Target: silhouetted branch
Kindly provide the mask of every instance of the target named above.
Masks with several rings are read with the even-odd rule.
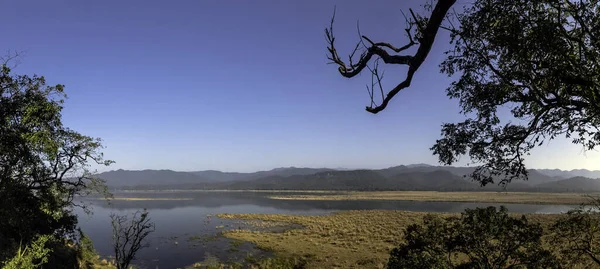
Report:
[[[6,54],[5,56],[0,57],[0,65],[2,65],[6,66],[10,68],[14,68],[18,65],[20,64],[20,60],[24,52],[11,52],[9,49]],[[8,66],[10,62],[14,62],[12,66]]]
[[[366,47],[366,51],[360,56],[359,61],[355,64],[353,64],[351,59],[349,66],[344,62],[339,55],[335,47],[335,39],[333,31],[333,25],[335,18],[336,12],[334,8],[334,13],[331,20],[330,27],[325,30],[327,40],[329,45],[328,48],[329,53],[328,58],[331,62],[336,64],[339,66],[339,70],[342,75],[349,78],[353,77],[360,73],[366,66],[373,55],[376,55],[380,57],[387,63],[404,64],[408,64],[411,56],[395,55],[391,55],[380,47],[387,47],[398,52],[407,49],[414,44],[409,44],[400,48],[396,48],[390,44],[381,42],[379,43],[374,43],[359,32],[360,37],[366,40],[373,45],[369,48],[360,40],[351,54],[351,58],[355,54],[361,42]]]
[[[374,99],[374,95],[375,87],[378,86],[381,95],[382,101],[382,103],[385,97],[382,84],[382,80],[383,78],[384,72],[379,73],[379,59],[376,59],[372,67],[367,66],[367,67],[371,74],[371,87],[367,86],[371,100],[371,106],[376,106]]]
[[[338,65],[338,70],[342,76],[349,78],[356,76],[366,67],[373,56],[377,57],[387,64],[395,64],[408,65],[409,67],[405,80],[400,83],[390,91],[387,94],[379,105],[375,105],[373,101],[373,89],[369,90],[371,101],[371,105],[365,108],[369,112],[375,114],[385,109],[390,101],[399,91],[410,86],[414,74],[425,60],[432,46],[439,28],[447,13],[456,0],[439,0],[434,8],[428,21],[425,27],[422,26],[419,20],[412,10],[410,11],[415,21],[413,22],[407,19],[408,28],[406,30],[410,41],[405,45],[400,47],[396,47],[389,43],[383,42],[374,42],[364,35],[360,35],[359,45],[365,39],[371,46],[367,46],[362,43],[366,50],[355,64],[352,58],[359,46],[357,45],[351,55],[349,65],[342,61],[335,47],[335,39],[333,31],[333,25],[335,18],[335,8],[329,27],[325,29],[325,32],[328,44],[328,58],[331,62]],[[420,44],[417,51],[414,55],[401,55],[388,53],[385,49],[389,49],[397,53],[399,53],[408,49],[416,44]],[[410,31],[413,24],[417,25],[418,31],[421,35],[415,43]],[[381,81],[380,77],[376,76],[379,83]],[[374,76],[373,69],[368,68]]]
[[[145,210],[141,212],[136,210],[130,221],[126,215],[122,216],[111,214],[111,221],[113,229],[113,245],[117,267],[119,269],[126,269],[132,261],[136,259],[136,255],[139,250],[150,246],[145,242],[145,238],[151,233],[154,232],[155,227],[148,216],[148,212]]]

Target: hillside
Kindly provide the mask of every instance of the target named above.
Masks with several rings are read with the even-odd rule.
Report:
[[[468,191],[475,190],[479,188],[477,184],[467,180],[464,177],[456,175],[449,171],[441,170],[436,170],[429,172],[406,172],[398,174],[392,177],[395,181],[395,189],[399,190],[414,191],[430,190],[449,191]]]
[[[173,185],[196,184],[209,182],[210,181],[192,173],[184,172],[180,172],[169,170],[141,170],[137,171],[125,170],[117,170],[102,173],[98,175],[98,177],[105,180],[109,188],[120,188],[128,186],[130,187],[139,186],[139,187],[146,186],[162,186]]]
[[[286,177],[282,176],[271,176],[248,181],[236,182],[230,184],[225,187],[228,189],[252,189],[275,190],[378,190],[389,189],[387,186],[391,185],[392,180],[381,175],[375,171],[367,170],[351,170],[349,171],[333,171],[321,172],[309,175],[295,175]]]
[[[467,167],[440,166],[430,166],[422,164],[420,165],[409,165],[407,166],[403,165],[382,169],[376,171],[387,177],[395,176],[395,175],[403,173],[424,172],[432,172],[440,170],[447,171],[455,175],[463,177],[473,172],[475,168]]]
[[[304,168],[290,167],[288,168],[277,168],[267,171],[261,171],[250,173],[228,172],[223,172],[214,170],[210,170],[191,172],[194,174],[215,182],[240,181],[252,180],[261,178],[265,177],[276,176],[280,176],[285,177],[299,175],[309,175],[321,172],[331,171],[335,171],[335,169],[323,168]]]
[[[388,177],[383,176],[381,172],[370,170],[353,170],[349,171],[336,171],[324,172],[311,175],[294,176],[288,177],[274,176],[253,180],[220,185],[221,188],[239,190],[248,189],[271,190],[329,190],[352,191],[499,191],[503,188],[494,184],[482,187],[478,183],[474,182],[445,170],[438,170],[423,172],[416,171],[408,172],[404,172]],[[508,190],[513,191],[533,191],[532,187],[522,182],[515,182],[508,185]]]
[[[383,175],[389,177],[401,173],[430,172],[439,171],[447,171],[457,176],[464,177],[474,172],[475,168],[473,167],[464,167],[442,166],[430,166],[424,165],[412,166],[397,166],[379,170],[375,170]],[[532,185],[560,180],[565,178],[554,177],[546,175],[534,169],[529,169],[528,181],[521,181],[522,184]]]
[[[212,170],[193,172],[180,172],[168,170],[150,170],[132,171],[120,170],[101,173],[99,177],[105,179],[110,189],[223,189],[242,190],[246,189],[279,190],[396,190],[408,191],[413,190],[428,191],[498,191],[503,189],[494,184],[481,188],[478,183],[470,181],[468,177],[463,177],[474,171],[473,167],[452,167],[420,165],[398,166],[376,170],[337,170],[325,168],[278,168],[272,170],[249,173],[224,172]],[[507,191],[581,192],[600,191],[600,180],[578,177],[564,179],[560,177],[547,175],[536,170],[529,170],[529,181],[515,181],[508,185]]]
[[[600,179],[600,171],[596,170],[591,171],[586,169],[578,169],[567,171],[556,169],[537,169],[537,171],[543,174],[553,177],[557,177],[563,179],[577,177],[583,177],[595,179]]]
[[[600,180],[581,177],[572,177],[574,178],[565,179],[553,182],[545,183],[535,186],[536,191],[551,192],[583,192],[600,191]]]

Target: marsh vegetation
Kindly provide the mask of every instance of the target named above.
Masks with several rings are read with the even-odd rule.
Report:
[[[453,80],[445,86],[447,96],[457,100],[465,121],[443,123],[439,137],[430,149],[442,165],[453,165],[466,156],[474,166],[468,181],[447,171],[415,174],[407,173],[385,176],[379,172],[362,170],[293,175],[286,177],[263,174],[254,181],[241,181],[209,186],[229,189],[352,190],[473,190],[482,186],[515,186],[515,181],[533,178],[524,158],[534,149],[562,136],[587,150],[595,150],[600,144],[600,0],[476,0],[460,9],[456,0],[438,0],[424,5],[424,11],[405,16],[407,41],[401,48],[380,40],[373,41],[359,30],[359,39],[349,57],[340,57],[334,31],[335,12],[325,32],[328,59],[336,66],[338,74],[349,79],[368,71],[371,76],[367,113],[381,113],[399,92],[418,84],[416,75],[431,52],[439,31],[447,31],[449,44],[438,70]],[[483,268],[587,268],[600,266],[600,209],[600,200],[564,214],[508,214],[505,208],[489,207],[463,210],[455,202],[478,202],[512,204],[580,204],[584,199],[576,194],[384,192],[330,194],[318,196],[314,193],[306,195],[277,195],[261,200],[279,204],[281,211],[299,208],[312,215],[244,214],[238,212],[265,212],[237,200],[230,204],[233,214],[219,214],[221,223],[207,222],[203,228],[191,223],[191,217],[201,215],[196,209],[176,208],[184,221],[178,224],[169,214],[161,217],[167,221],[160,225],[164,231],[180,231],[188,225],[227,237],[227,252],[238,252],[250,243],[276,254],[268,257],[245,256],[245,263],[252,268]],[[62,268],[126,268],[149,247],[144,240],[155,230],[144,212],[137,221],[112,215],[115,262],[101,259],[90,239],[81,230],[79,207],[87,214],[90,209],[78,199],[96,192],[99,197],[111,198],[106,182],[94,169],[114,164],[112,160],[103,158],[103,140],[79,132],[64,124],[78,119],[62,117],[66,97],[64,84],[49,84],[43,76],[15,74],[12,61],[19,58],[17,53],[0,59],[0,264],[3,269]],[[524,190],[593,191],[600,187],[596,179],[576,177],[520,187]],[[92,49],[65,58],[43,49],[38,55],[50,62],[34,62],[33,66],[57,65],[57,70],[89,70],[88,66],[71,66],[61,59],[88,58],[79,56],[103,54]],[[430,210],[462,213],[428,213],[382,210],[343,211],[325,215],[314,215],[354,207],[394,207],[408,201],[410,205],[443,206]],[[387,91],[383,91],[381,63],[407,67],[405,79]],[[207,188],[209,182],[197,182],[197,177],[190,173],[177,172],[184,184],[169,185],[164,172],[153,172],[161,188]],[[172,210],[176,203],[192,205],[195,199],[176,198],[165,200],[132,197],[113,201],[129,203],[135,210],[155,202]],[[183,263],[177,238],[169,237],[169,247],[145,255],[163,255],[166,268]],[[107,83],[97,89],[127,88],[128,73],[94,81]],[[9,40],[16,39],[16,44],[28,46],[32,40],[18,39],[22,36],[40,36],[30,27],[7,33]],[[58,54],[75,49],[63,38],[64,33],[53,32],[42,36],[52,43],[52,37],[64,41],[53,51]],[[16,9],[42,17],[46,13],[68,18],[61,10],[32,10],[41,5],[31,5]],[[237,260],[223,264],[213,258],[197,266],[238,268]],[[290,73],[296,81],[306,81],[305,72],[277,66],[277,71]],[[155,85],[173,85],[172,81],[148,81],[148,71],[145,76],[133,78],[138,86],[140,81]],[[225,198],[220,196],[206,204],[222,212]],[[290,43],[298,44],[303,30],[290,31]],[[321,102],[317,114],[339,110]],[[202,46],[199,50],[221,55],[233,51],[208,49]],[[89,84],[58,77],[53,78],[84,87]],[[269,93],[260,87],[253,87],[254,97]],[[236,219],[244,220],[237,228],[224,222]],[[139,39],[114,42],[121,44],[141,44]],[[335,94],[323,100],[334,103],[342,99]],[[100,245],[109,241],[107,234],[95,240]],[[412,144],[416,139],[393,139],[388,140]],[[116,92],[105,92],[112,98],[128,97]],[[149,90],[142,85],[142,93],[130,96],[148,96]],[[142,176],[141,188],[154,181]],[[140,138],[139,133],[115,134]],[[165,125],[159,129],[184,131]],[[44,20],[22,25],[43,25]],[[80,122],[96,122],[90,118],[80,118]],[[135,118],[130,122],[143,123],[147,120]],[[230,180],[244,175],[227,174]],[[244,137],[245,133],[233,132],[235,137]],[[235,70],[228,66],[213,70]],[[144,102],[146,98],[124,98]],[[181,121],[187,125],[197,119]],[[164,63],[146,66],[164,67]],[[116,68],[112,63],[104,71]],[[311,130],[308,125],[297,130]],[[294,56],[305,57],[296,50]],[[222,37],[237,35],[220,33]],[[310,205],[298,204],[299,199]]]
[[[418,241],[417,245],[426,247],[428,242],[440,246],[446,245],[451,241],[458,245],[453,248],[438,250],[443,259],[429,262],[438,262],[444,265],[436,268],[459,268],[458,265],[473,262],[474,258],[468,256],[457,239],[451,239],[447,242],[439,241],[453,236],[473,233],[469,242],[473,243],[478,241],[480,246],[488,244],[488,258],[505,256],[511,257],[501,265],[481,268],[507,268],[515,261],[523,261],[529,258],[529,268],[536,268],[541,264],[531,263],[534,257],[548,259],[554,268],[592,268],[596,264],[583,254],[574,258],[567,256],[568,250],[555,248],[550,242],[556,242],[557,231],[556,226],[557,221],[565,218],[566,214],[513,214],[491,207],[479,210],[466,210],[470,215],[463,213],[433,213],[383,210],[367,210],[345,211],[319,216],[301,216],[274,214],[219,214],[219,218],[255,221],[257,229],[237,229],[226,231],[222,234],[229,238],[251,242],[261,248],[270,250],[283,257],[294,257],[307,260],[306,268],[387,268],[435,268],[433,267],[415,267],[421,259],[430,255],[420,255],[412,250],[399,257],[412,265],[395,263],[390,257],[402,252],[399,247]],[[511,246],[536,248],[526,254],[520,253],[495,252],[490,250],[501,246],[497,241]],[[270,231],[262,229],[268,222],[300,225],[300,228],[290,228],[284,231]],[[452,254],[451,263],[446,263],[445,257]],[[490,235],[483,237],[484,231],[490,231]],[[486,217],[497,222],[481,220]],[[514,236],[523,237],[516,241]],[[518,240],[531,238],[523,242]]]
[[[515,204],[569,204],[578,205],[589,201],[588,196],[594,194],[566,193],[553,193],[509,192],[448,192],[426,191],[382,191],[378,192],[340,192],[332,194],[312,194],[272,195],[268,198],[279,200],[319,200],[323,201],[348,200],[383,200],[406,201],[428,201],[451,202],[477,202],[492,203]]]

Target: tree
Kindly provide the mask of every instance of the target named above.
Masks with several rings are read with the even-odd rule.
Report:
[[[78,262],[78,268],[83,269],[91,269],[95,267],[93,261],[97,260],[97,253],[93,245],[93,241],[78,228],[79,238],[79,242],[77,251],[76,255],[77,255],[76,259]]]
[[[452,268],[453,264],[451,257],[452,246],[450,244],[456,232],[455,222],[449,221],[434,215],[426,215],[424,218],[424,225],[411,225],[406,229],[404,237],[406,244],[402,245],[391,250],[387,268],[391,269],[398,268],[436,268],[440,269],[447,268]],[[422,254],[427,253],[427,255]]]
[[[131,262],[136,259],[137,252],[141,249],[149,246],[145,241],[147,236],[154,231],[155,227],[148,216],[148,212],[145,210],[142,212],[136,211],[133,215],[130,221],[126,215],[119,216],[115,214],[111,214],[111,221],[113,229],[113,245],[117,267],[119,269],[124,269],[128,268]]]
[[[506,208],[502,207],[498,211],[495,207],[468,209],[459,217],[450,217],[446,219],[432,215],[425,216],[423,225],[415,224],[408,227],[405,232],[405,243],[391,251],[387,268],[490,268],[560,268],[558,261],[551,252],[543,248],[541,239],[543,230],[539,224],[533,224],[528,222],[525,216],[514,218],[508,215]]]
[[[103,160],[101,141],[81,134],[64,126],[61,121],[61,113],[65,97],[63,85],[48,86],[43,76],[12,75],[6,60],[0,69],[0,217],[0,264],[19,254],[19,249],[27,245],[34,249],[43,245],[47,247],[62,244],[65,238],[75,238],[76,217],[72,210],[74,206],[86,206],[74,201],[75,196],[88,194],[92,191],[106,191],[103,181],[93,176],[89,168],[91,162],[107,165],[113,162]],[[42,242],[40,238],[48,239]]]
[[[530,150],[560,136],[565,136],[588,150],[594,149],[600,141],[600,2],[596,0],[477,0],[459,13],[445,14],[447,25],[440,24],[440,6],[445,7],[450,2],[439,0],[434,8],[430,19],[414,19],[410,24],[423,25],[418,21],[428,21],[428,28],[431,24],[450,32],[451,48],[446,52],[447,58],[441,65],[441,72],[457,78],[446,90],[449,97],[459,100],[462,113],[470,118],[460,123],[447,123],[442,126],[442,136],[431,149],[442,164],[452,165],[463,155],[468,155],[474,163],[480,164],[471,176],[483,185],[499,180],[499,184],[506,184],[515,179],[527,179],[527,173],[523,160]],[[330,58],[340,66],[339,71],[344,77],[353,77],[365,68],[372,55],[376,55],[386,63],[395,64],[411,64],[407,83],[403,82],[390,92],[379,107],[367,110],[374,113],[383,110],[388,101],[401,89],[408,87],[414,70],[422,63],[422,58],[398,55],[393,57],[394,61],[382,50],[393,48],[385,43],[373,43],[361,57],[359,63],[348,68],[340,60],[333,46],[333,38],[328,34]],[[517,121],[507,123],[497,114],[500,107],[509,107],[511,117]],[[371,70],[376,82],[380,81],[381,76],[375,65]],[[370,90],[371,100],[374,91]]]
[[[333,26],[335,18],[335,10],[329,28],[325,29],[325,32],[328,44],[328,59],[333,63],[338,65],[338,70],[342,76],[349,78],[355,77],[359,74],[367,67],[378,80],[372,84],[372,88],[368,88],[371,101],[370,105],[366,107],[367,111],[375,114],[385,109],[392,98],[400,91],[410,86],[413,76],[425,60],[431,49],[438,31],[449,10],[457,0],[439,0],[433,10],[429,19],[417,16],[411,9],[412,19],[407,19],[407,24],[408,28],[405,31],[409,39],[408,43],[401,47],[396,47],[390,43],[382,42],[374,42],[366,36],[359,34],[361,39],[357,44],[349,57],[349,62],[345,63],[339,55],[335,46],[335,38],[333,30]],[[384,96],[381,82],[382,74],[377,73],[377,68],[371,69],[368,65],[369,61],[374,58],[383,60],[387,64],[393,64],[408,65],[409,67],[405,80],[391,90]],[[413,56],[396,54],[390,55],[386,49],[392,50],[395,53],[400,53],[418,44],[419,46],[417,51]],[[382,100],[381,104],[377,105],[374,100],[374,85],[379,86],[381,93]],[[354,55],[362,44],[364,50],[355,64]],[[369,42],[369,47],[364,42],[364,41]],[[413,32],[414,25],[416,28]]]
[[[590,203],[583,205],[576,209],[571,210],[561,217],[552,227],[552,240],[554,248],[561,254],[565,263],[571,266],[574,262],[589,261],[588,268],[595,266],[600,266],[600,226],[597,225],[600,223],[600,198],[591,198]]]
[[[48,257],[51,251],[46,245],[51,239],[49,235],[44,235],[35,238],[29,245],[24,246],[20,245],[15,256],[10,259],[3,264],[3,269],[31,269],[40,268],[44,264],[48,262]]]

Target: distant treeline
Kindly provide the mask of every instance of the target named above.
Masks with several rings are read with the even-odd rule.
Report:
[[[489,184],[482,188],[479,183],[471,181],[467,175],[475,168],[465,167],[450,167],[419,165],[417,166],[400,166],[377,170],[337,170],[325,168],[282,168],[252,173],[230,173],[217,171],[181,172],[166,170],[150,170],[134,171],[120,170],[101,173],[100,177],[106,180],[110,189],[131,190],[203,189],[208,190],[323,190],[348,191],[500,191],[505,189],[497,184]],[[600,191],[600,180],[578,176],[567,178],[560,176],[551,176],[552,173],[557,174],[568,175],[567,171],[557,172],[561,170],[529,170],[529,177],[527,181],[520,180],[512,182],[506,186],[506,190],[511,191],[544,192],[593,192]],[[588,174],[596,172],[586,170]]]

